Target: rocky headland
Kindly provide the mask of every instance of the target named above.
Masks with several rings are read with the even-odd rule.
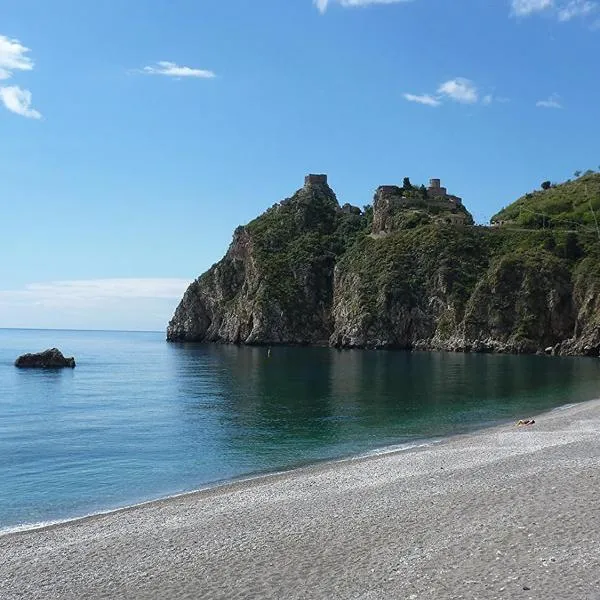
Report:
[[[429,187],[412,185],[406,177],[402,186],[380,186],[372,204],[361,208],[339,203],[324,175],[308,175],[302,188],[246,225],[237,228],[225,257],[190,285],[167,328],[167,340],[262,345],[288,344],[327,345],[343,348],[381,348],[491,352],[572,354],[598,356],[600,350],[600,236],[595,228],[595,210],[600,210],[600,174],[588,172],[577,180],[524,196],[492,219],[492,227],[476,226],[460,198],[450,194],[434,179]]]

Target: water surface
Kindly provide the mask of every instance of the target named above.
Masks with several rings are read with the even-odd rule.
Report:
[[[600,397],[600,363],[599,359],[332,350],[325,348],[274,348],[269,358],[266,349],[165,343],[163,333],[0,330],[0,529],[22,524],[69,518],[189,490],[241,476],[292,467],[311,462],[363,453],[392,445],[412,443],[527,416],[564,404]],[[54,346],[78,359],[75,370],[49,371],[18,370],[12,365],[18,354]]]

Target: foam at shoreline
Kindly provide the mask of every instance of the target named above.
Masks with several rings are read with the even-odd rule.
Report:
[[[0,537],[12,534],[40,530],[77,522],[100,516],[110,515],[156,503],[207,492],[233,485],[237,485],[284,475],[290,475],[315,466],[341,463],[408,451],[415,449],[427,447],[440,443],[441,439],[435,438],[430,441],[426,441],[391,445],[350,456],[319,461],[288,469],[284,469],[255,474],[211,483],[195,489],[179,492],[111,508],[92,512],[77,516],[32,523],[26,523],[0,528]]]
[[[234,485],[244,484],[280,476],[293,475],[314,467],[331,465],[380,457],[430,447],[451,439],[458,435],[465,436],[474,435],[494,428],[503,427],[501,423],[496,423],[465,433],[450,434],[446,436],[385,446],[353,455],[336,458],[319,460],[287,469],[281,469],[236,477],[207,484],[201,487],[118,506],[91,512],[82,515],[33,523],[25,523],[0,529],[0,537],[12,534],[45,529],[87,520],[95,517],[109,515],[179,498],[214,491]],[[561,412],[577,406],[583,403],[569,403],[550,409],[547,413]]]
[[[534,600],[593,600],[600,588],[600,561],[597,486],[600,475],[600,399],[535,416],[534,427],[518,427],[510,423],[385,454],[323,463],[286,472],[256,477],[55,526],[0,537],[0,596],[3,600],[59,598],[63,600],[197,598],[223,598],[383,600],[390,598],[453,600],[463,597],[490,600],[521,597]]]

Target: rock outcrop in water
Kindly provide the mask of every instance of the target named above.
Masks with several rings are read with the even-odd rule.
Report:
[[[74,357],[66,357],[56,348],[52,348],[39,353],[29,353],[18,357],[14,365],[19,368],[42,368],[47,369],[72,368],[76,367]]]
[[[166,338],[171,341],[217,342],[240,344],[325,344],[345,348],[390,348],[490,352],[535,353],[551,348],[551,353],[597,355],[600,351],[600,241],[587,230],[548,229],[543,221],[540,228],[492,227],[473,226],[473,219],[456,196],[430,197],[426,188],[390,186],[378,187],[373,204],[362,209],[346,204],[341,207],[325,176],[307,176],[304,187],[245,226],[237,228],[226,256],[190,285],[169,324]]]

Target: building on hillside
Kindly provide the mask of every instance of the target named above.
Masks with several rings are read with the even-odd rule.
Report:
[[[430,184],[427,190],[428,197],[433,199],[436,198],[442,198],[454,203],[457,205],[462,205],[462,198],[447,193],[447,188],[441,186],[441,180],[435,178],[430,180]]]
[[[309,174],[305,176],[305,186],[317,185],[321,185],[325,186],[328,185],[328,180],[326,174]]]

